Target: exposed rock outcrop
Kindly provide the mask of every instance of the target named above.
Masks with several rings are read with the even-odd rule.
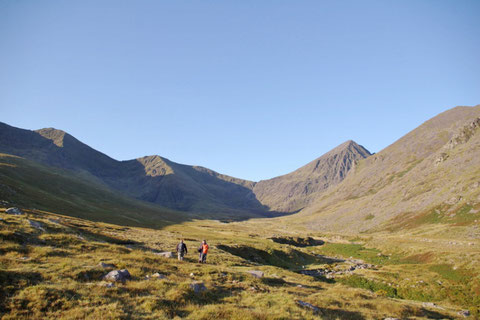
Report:
[[[480,117],[479,117],[470,122],[460,129],[449,141],[444,148],[448,149],[452,149],[456,147],[457,145],[466,143],[476,132],[476,130],[480,125]]]

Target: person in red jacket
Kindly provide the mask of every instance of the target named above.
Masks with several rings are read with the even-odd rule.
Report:
[[[198,250],[200,254],[199,259],[199,263],[206,263],[206,259],[209,247],[205,240],[203,240],[201,246]]]

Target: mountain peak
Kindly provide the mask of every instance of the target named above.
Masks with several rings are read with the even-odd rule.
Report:
[[[345,152],[350,154],[351,153],[356,154],[360,156],[360,158],[365,158],[371,155],[370,150],[369,152],[366,148],[352,140],[347,140],[333,149],[328,152],[315,160],[313,161],[315,161],[328,157]]]
[[[282,212],[293,212],[301,209],[306,206],[317,196],[326,190],[330,187],[339,183],[344,179],[357,160],[363,159],[371,155],[369,151],[352,140],[348,140],[323,155],[300,168],[288,174],[268,180],[261,181],[256,184],[254,188],[254,192],[259,200],[265,205],[269,206],[270,209]]]
[[[63,147],[64,138],[67,133],[64,131],[50,127],[51,128],[45,128],[36,130],[34,131],[38,133],[45,138],[52,140],[53,143],[59,147]]]

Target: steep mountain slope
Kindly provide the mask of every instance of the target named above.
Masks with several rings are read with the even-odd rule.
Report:
[[[86,179],[67,170],[47,166],[19,157],[0,153],[0,202],[4,205],[48,210],[95,221],[101,221],[125,225],[138,226],[162,227],[172,223],[177,223],[190,219],[187,215],[128,197],[105,186]]]
[[[253,190],[260,202],[273,210],[283,212],[293,212],[308,206],[313,200],[330,187],[336,185],[342,181],[350,170],[355,166],[355,162],[371,155],[365,148],[350,140],[340,145],[317,159],[298,169],[288,174],[271,179],[258,182],[255,186]]]
[[[409,228],[428,223],[445,223],[470,225],[477,229],[475,220],[480,220],[479,211],[480,203],[480,106],[474,107],[459,107],[446,111],[423,124],[380,152],[359,162],[342,183],[320,196],[313,205],[291,219],[286,219],[291,223],[300,221],[312,228],[324,230],[336,230],[346,232],[356,232],[370,230],[392,230],[398,228]]]
[[[255,183],[249,181],[233,178],[202,167],[182,165],[158,156],[152,156],[126,161],[117,161],[89,147],[63,131],[50,128],[33,131],[16,128],[0,123],[0,152],[20,156],[50,166],[70,170],[85,178],[123,192],[138,199],[154,203],[177,210],[185,211],[226,213],[237,213],[243,216],[248,213],[252,216],[268,211],[255,198],[251,190]]]

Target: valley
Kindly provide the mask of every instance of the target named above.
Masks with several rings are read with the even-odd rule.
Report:
[[[480,106],[452,108],[429,120],[375,155],[351,139],[295,171],[278,177],[257,182],[231,177],[203,167],[180,164],[157,155],[120,162],[89,147],[63,131],[51,128],[31,131],[0,124],[0,314],[2,319],[60,318],[65,319],[441,319],[480,319]],[[198,264],[196,248],[204,238],[211,245],[206,265]],[[174,257],[175,245],[183,238],[190,250],[184,262]],[[117,281],[104,278],[108,273],[128,269],[128,279]],[[12,214],[11,206],[23,214]]]

